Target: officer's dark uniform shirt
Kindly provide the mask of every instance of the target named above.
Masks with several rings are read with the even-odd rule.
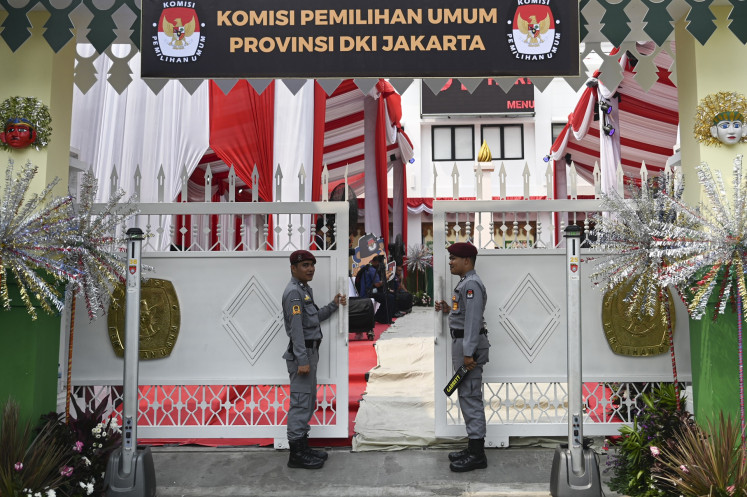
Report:
[[[282,301],[285,329],[292,343],[292,352],[287,350],[283,358],[290,361],[296,358],[300,366],[308,365],[309,361],[306,352],[306,340],[322,340],[320,322],[325,320],[339,307],[334,301],[320,309],[314,302],[312,288],[293,277],[284,290]]]
[[[485,327],[484,315],[487,299],[485,287],[475,270],[470,270],[457,284],[452,295],[451,310],[449,314],[449,325],[451,329],[464,330],[463,351],[465,357],[473,355],[478,347],[480,336],[480,330]]]

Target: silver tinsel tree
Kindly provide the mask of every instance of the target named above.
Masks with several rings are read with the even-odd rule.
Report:
[[[625,291],[624,301],[630,304],[627,308],[628,316],[634,318],[646,315],[653,316],[663,303],[661,275],[666,262],[660,248],[662,240],[661,233],[680,223],[675,203],[680,201],[685,186],[680,176],[663,175],[640,187],[628,186],[630,199],[621,198],[615,191],[602,196],[605,213],[594,216],[597,238],[594,247],[611,254],[595,258],[588,258],[597,266],[590,277],[604,292]]]
[[[412,245],[408,247],[406,265],[408,271],[415,271],[416,279],[416,291],[419,291],[419,277],[420,273],[425,274],[427,269],[433,266],[433,255],[431,250],[425,245],[421,244],[419,245]]]
[[[634,192],[631,200],[625,200],[614,194],[604,196],[605,209],[610,214],[596,217],[598,240],[594,246],[611,254],[595,260],[597,266],[592,276],[593,281],[606,291],[619,287],[625,282],[631,285],[625,300],[631,303],[630,315],[643,311],[653,315],[658,291],[671,285],[676,286],[687,302],[689,313],[696,320],[704,315],[709,298],[717,291],[716,312],[722,313],[737,291],[743,300],[747,297],[744,275],[745,259],[747,255],[747,212],[745,206],[747,195],[747,180],[742,169],[742,155],[734,158],[730,199],[724,181],[719,171],[713,172],[705,162],[696,167],[698,178],[708,200],[694,209],[682,201],[683,183],[670,184],[666,178],[658,177],[658,187],[650,194],[646,188]]]
[[[101,212],[93,213],[93,203],[96,193],[95,179],[89,172],[84,175],[82,193],[79,205],[75,209],[71,196],[52,198],[52,191],[58,180],[53,181],[39,194],[33,194],[27,199],[31,182],[38,169],[28,161],[14,177],[14,163],[10,159],[6,171],[5,186],[0,204],[0,298],[5,309],[10,309],[8,279],[11,274],[17,285],[22,300],[32,318],[36,318],[35,303],[47,312],[60,311],[64,304],[64,298],[57,284],[70,283],[74,291],[84,295],[90,319],[94,319],[96,310],[104,307],[114,283],[125,279],[125,261],[123,256],[116,252],[117,245],[124,241],[112,236],[118,225],[135,212],[132,202],[119,204],[124,192],[117,193]]]

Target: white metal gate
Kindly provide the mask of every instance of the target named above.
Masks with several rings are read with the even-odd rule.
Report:
[[[446,246],[453,241],[471,241],[479,248],[476,269],[486,287],[488,300],[485,317],[489,331],[490,359],[484,370],[483,392],[488,425],[486,445],[508,446],[510,436],[563,436],[567,434],[565,243],[556,236],[562,233],[566,222],[583,226],[586,240],[590,232],[588,214],[599,210],[602,202],[595,200],[434,201],[434,299],[448,298],[458,279],[450,274]],[[588,281],[589,264],[582,264],[582,318],[585,421],[584,433],[591,436],[616,434],[622,424],[631,422],[629,409],[639,395],[656,383],[673,381],[671,354],[641,357],[617,356],[607,344],[602,323],[602,293]],[[436,418],[436,436],[464,436],[465,431],[456,396],[447,397],[441,392],[452,373],[448,324],[446,316],[436,315],[434,319]],[[675,298],[676,326],[674,337],[679,382],[691,382],[688,321],[685,306]],[[582,257],[591,253],[585,248]]]
[[[222,203],[198,203],[140,204],[137,222],[149,236],[143,244],[143,263],[155,267],[151,277],[171,280],[176,290],[181,311],[181,330],[170,357],[139,362],[140,399],[138,425],[140,437],[154,439],[241,438],[284,439],[288,402],[288,375],[282,355],[288,343],[283,322],[281,295],[290,278],[288,255],[299,248],[314,250],[318,268],[312,285],[318,305],[325,305],[337,292],[348,294],[348,206],[347,202]],[[109,341],[106,315],[90,323],[85,312],[77,312],[74,321],[74,357],[72,375],[75,398],[91,407],[97,402],[106,401],[115,413],[121,404],[123,359],[117,358]],[[348,388],[347,307],[343,307],[322,325],[324,337],[320,351],[318,401],[312,424],[312,437],[348,437]],[[310,219],[317,214],[328,222],[319,234]],[[166,235],[175,242],[170,251],[161,251],[159,239]],[[77,310],[86,309],[80,301]],[[181,220],[182,228],[173,228]]]

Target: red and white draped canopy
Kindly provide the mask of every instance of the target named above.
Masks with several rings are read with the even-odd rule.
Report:
[[[553,144],[549,156],[556,161],[567,158],[567,153],[575,164],[578,174],[593,184],[594,164],[598,162],[602,173],[603,191],[614,183],[617,163],[621,163],[624,174],[636,181],[640,181],[640,169],[643,161],[650,175],[657,175],[663,170],[677,140],[679,118],[677,89],[669,78],[672,58],[666,51],[661,50],[653,57],[657,68],[656,81],[648,91],[644,91],[636,80],[636,59],[626,52],[618,59],[624,73],[622,80],[616,87],[608,88],[595,79],[591,80],[568,119],[568,123]],[[638,44],[636,49],[641,56],[651,56],[656,48],[653,43]],[[612,107],[610,115],[597,119],[600,101],[609,102]],[[614,127],[615,133],[612,137],[600,132],[606,118]],[[600,70],[593,75],[599,76]]]

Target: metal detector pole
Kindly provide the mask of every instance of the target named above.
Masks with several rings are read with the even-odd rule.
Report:
[[[566,245],[566,266],[567,274],[566,283],[567,305],[567,365],[568,387],[568,445],[570,452],[573,474],[580,475],[584,474],[583,445],[583,414],[582,385],[582,355],[580,283],[580,247],[581,227],[574,225],[570,225],[565,229]]]
[[[144,238],[142,230],[138,228],[132,228],[127,231],[128,242],[127,246],[128,270],[126,277],[124,372],[123,398],[124,402],[123,411],[122,446],[123,453],[122,468],[123,473],[128,474],[132,471],[133,460],[137,446],[138,377],[140,307],[141,245]]]
[[[580,271],[581,227],[574,225],[570,225],[565,229],[566,247],[567,344],[568,429],[568,444],[557,448],[554,455],[551,473],[550,492],[553,497],[594,497],[602,495],[598,464],[593,450],[584,447],[583,426],[582,370],[581,297]]]
[[[107,497],[155,497],[156,493],[155,473],[150,447],[137,447],[137,424],[139,383],[138,378],[141,288],[141,253],[143,233],[139,228],[132,228],[127,231],[127,261],[125,314],[123,389],[123,410],[122,445],[113,451],[108,461],[104,484]]]

